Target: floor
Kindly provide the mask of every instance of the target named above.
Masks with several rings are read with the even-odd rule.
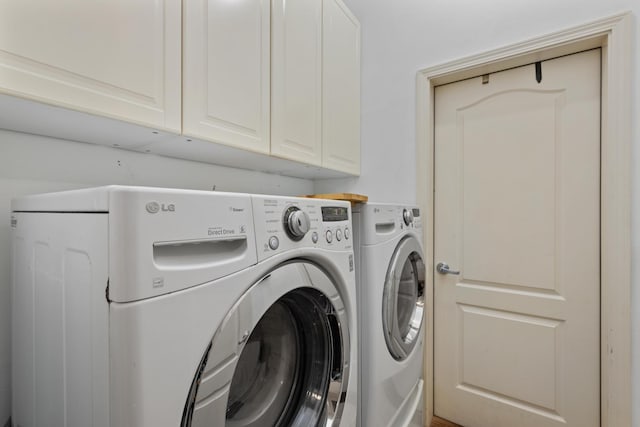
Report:
[[[463,427],[456,424],[452,423],[448,421],[434,416],[432,420],[431,425],[430,427]]]

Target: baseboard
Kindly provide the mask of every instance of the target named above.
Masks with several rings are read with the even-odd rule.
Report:
[[[444,419],[439,418],[435,416],[434,415],[431,425],[431,427],[463,427],[458,425]]]

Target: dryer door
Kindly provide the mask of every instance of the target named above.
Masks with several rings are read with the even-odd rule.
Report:
[[[217,330],[198,367],[185,407],[182,426],[221,426],[244,427],[284,426],[324,426],[337,425],[342,412],[341,394],[346,392],[348,382],[349,340],[347,314],[336,284],[322,268],[310,262],[300,260],[282,265],[265,276],[249,289],[230,311],[221,327]]]
[[[419,340],[423,321],[424,302],[425,267],[422,253],[418,241],[412,237],[408,237],[400,241],[393,255],[385,280],[382,311],[383,317],[383,328],[388,349],[395,360],[403,360],[407,358]]]

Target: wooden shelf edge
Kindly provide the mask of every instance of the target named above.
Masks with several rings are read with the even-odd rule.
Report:
[[[358,203],[366,203],[368,200],[368,196],[352,193],[326,193],[322,194],[305,195],[301,197],[320,199],[325,199],[345,201],[349,201],[352,206]]]

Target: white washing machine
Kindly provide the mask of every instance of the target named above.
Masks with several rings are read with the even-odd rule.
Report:
[[[367,203],[357,206],[353,212],[358,298],[360,346],[360,388],[358,425],[364,427],[423,427],[423,323],[425,303],[425,267],[423,251],[420,211],[417,207]]]
[[[349,203],[344,202],[197,191],[114,186],[25,197],[14,200],[12,218],[13,258],[13,423],[22,427],[95,426],[133,427],[152,426],[352,426],[356,424],[358,371],[355,279]]]

